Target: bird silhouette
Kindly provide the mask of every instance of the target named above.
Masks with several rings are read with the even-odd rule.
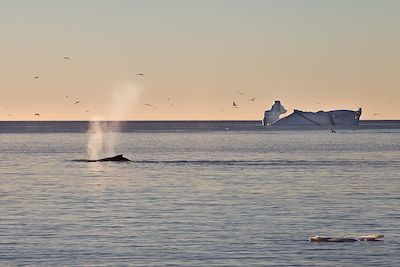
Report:
[[[332,133],[336,133],[336,131],[334,129],[330,128],[330,129]]]
[[[39,113],[35,113],[35,116],[40,116],[40,114]]]
[[[151,104],[147,103],[144,104],[144,105],[149,107],[153,107],[151,108],[156,109],[156,107]]]
[[[63,60],[70,60],[70,58],[68,57],[64,57]]]
[[[238,108],[238,106],[235,102],[234,100],[232,106],[234,108]]]
[[[236,91],[234,92],[240,95],[246,95],[244,93],[239,91]]]
[[[144,74],[142,73],[137,73],[136,76],[144,76]]]
[[[81,101],[77,101],[73,104],[79,104],[80,102]]]
[[[249,100],[253,102],[255,101],[256,97],[252,98],[247,100]]]
[[[39,77],[40,76],[35,76],[34,79],[38,79]]]

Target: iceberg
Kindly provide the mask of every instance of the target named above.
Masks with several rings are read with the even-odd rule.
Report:
[[[362,112],[361,108],[355,111],[351,110],[335,110],[329,111],[307,112],[299,110],[294,109],[293,113],[280,119],[280,115],[285,114],[286,110],[279,101],[275,101],[270,110],[265,111],[263,121],[263,125],[278,126],[354,126],[359,124],[359,120]]]

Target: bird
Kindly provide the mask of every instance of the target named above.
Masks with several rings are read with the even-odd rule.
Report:
[[[330,128],[330,129],[332,133],[336,133],[336,131],[334,129]]]
[[[13,115],[10,113],[8,113],[8,116],[12,117]]]
[[[374,113],[373,116],[380,116],[382,114],[378,113]]]
[[[35,76],[34,79],[38,79],[39,77],[40,76]]]
[[[144,74],[142,73],[137,73],[136,76],[144,76]]]
[[[35,116],[40,116],[40,114],[39,113],[35,113]]]
[[[247,100],[249,100],[253,102],[255,101],[256,97],[252,98]]]
[[[234,100],[232,106],[234,108],[238,108],[238,106],[235,102]]]
[[[64,57],[63,60],[70,60],[70,58],[68,57]]]
[[[146,106],[153,107],[155,109],[157,108],[151,104],[147,103],[143,104]]]
[[[73,104],[79,104],[80,102],[81,101],[77,101]]]

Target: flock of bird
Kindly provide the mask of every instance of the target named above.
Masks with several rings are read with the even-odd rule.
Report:
[[[144,105],[155,110],[157,109],[157,106],[153,104],[149,103],[145,103]],[[237,102],[233,100],[232,104],[232,108],[239,109],[239,106]],[[235,93],[241,96],[247,96],[246,94],[240,91],[235,91]],[[170,98],[167,99],[170,106],[174,106],[174,104]],[[252,97],[247,99],[249,100],[247,101],[254,102],[256,99],[256,97]],[[70,57],[66,57],[68,56],[62,58],[65,61],[69,61],[71,60]],[[73,102],[76,105],[81,103],[80,99]],[[144,77],[145,75],[142,73],[137,73],[136,76],[140,76]],[[37,117],[38,117],[41,115],[38,112],[33,115]],[[41,77],[37,75],[38,76],[34,76],[34,79],[38,79]],[[9,113],[8,112],[8,116],[13,116],[13,114]],[[67,95],[66,98],[68,99],[71,97]],[[89,110],[84,111],[87,113],[91,111]],[[224,109],[219,110],[222,111],[224,111]]]
[[[65,61],[69,61],[71,60],[70,57],[66,56],[62,58]],[[75,105],[82,103],[80,100],[73,101]],[[40,114],[41,113],[37,112],[33,115],[36,117],[40,117]],[[137,73],[136,76],[144,76],[144,74],[142,73]],[[33,77],[36,80],[40,78],[41,77],[37,75]],[[8,113],[6,114],[10,117],[13,117],[13,115],[12,113]],[[153,105],[149,104],[145,104],[145,105],[154,107],[155,108]],[[68,95],[64,96],[68,99],[70,98]],[[89,110],[84,111],[87,113],[91,111]],[[8,110],[8,107],[5,108]],[[168,100],[170,100],[169,97]]]
[[[153,104],[149,103],[145,103],[144,105],[155,110],[158,108]],[[239,109],[239,107],[238,102],[234,100],[233,102],[232,100],[232,108]],[[240,91],[235,91],[235,93],[239,95],[244,97],[248,97],[246,94]],[[251,102],[255,102],[256,98],[257,97],[253,97],[246,99]],[[65,61],[69,61],[71,60],[70,57],[66,56],[62,58]],[[169,97],[168,99],[169,105],[171,106],[175,105],[174,104]],[[80,99],[73,102],[76,105],[81,103]],[[145,75],[142,73],[137,73],[136,76],[140,76],[144,77]],[[378,113],[375,113],[371,116],[379,116],[382,114]],[[37,117],[38,117],[41,115],[38,112],[33,115]],[[33,77],[35,78],[33,79],[38,79],[41,77],[37,75]],[[8,113],[8,116],[11,117],[14,115],[12,113]],[[91,111],[89,110],[84,111],[87,113]],[[220,109],[221,112],[225,110],[224,109]],[[68,95],[66,97],[67,99],[70,98]],[[317,104],[321,104],[319,101]]]
[[[244,93],[239,91],[235,91],[236,94],[243,96],[248,96]],[[233,108],[239,108],[238,104],[234,101],[233,100],[232,107]],[[254,102],[256,98],[257,97],[254,97],[247,99],[252,102]]]

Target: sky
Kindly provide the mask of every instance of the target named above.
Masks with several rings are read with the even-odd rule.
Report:
[[[265,110],[270,108],[274,100],[280,100],[287,109],[310,111],[363,108],[362,119],[400,119],[400,1],[340,0],[331,1],[303,0],[250,1],[224,0],[167,0],[130,1],[116,0],[40,0],[36,1],[0,0],[0,120],[87,120],[95,118],[130,120],[261,120]],[[234,100],[240,108],[231,108]]]

